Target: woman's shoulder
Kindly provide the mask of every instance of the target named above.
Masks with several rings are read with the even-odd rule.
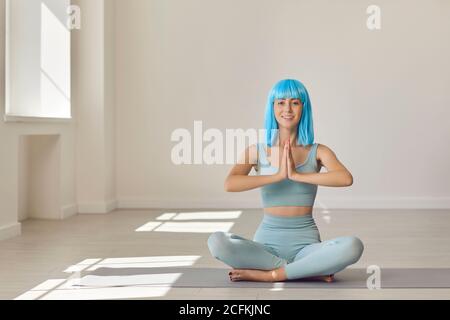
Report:
[[[323,159],[331,157],[336,157],[336,155],[335,153],[329,146],[322,143],[316,143],[318,142],[314,143],[317,144],[316,158],[319,162],[320,161]]]
[[[333,152],[333,150],[328,146],[322,143],[315,142],[314,145],[317,145],[317,152],[320,153],[326,153]]]

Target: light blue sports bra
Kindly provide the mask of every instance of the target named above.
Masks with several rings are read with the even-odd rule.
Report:
[[[285,180],[267,185],[261,187],[261,195],[263,206],[264,208],[282,206],[313,206],[317,192],[317,185],[298,182],[287,179]],[[274,167],[269,165],[264,143],[258,143],[258,161],[256,169],[258,175],[270,175],[278,173],[278,167]],[[318,144],[316,143],[312,145],[307,158],[304,163],[296,167],[296,172],[319,172],[320,168],[317,162],[316,157]]]

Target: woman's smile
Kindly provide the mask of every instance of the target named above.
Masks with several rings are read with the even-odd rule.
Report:
[[[294,115],[285,115],[281,117],[284,119],[287,120],[293,120],[294,119]]]

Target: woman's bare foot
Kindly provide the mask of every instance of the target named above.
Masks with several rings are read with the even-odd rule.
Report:
[[[334,281],[334,274],[330,274],[332,275],[317,276],[304,278],[304,279],[313,280],[317,280],[324,281],[330,283]]]
[[[234,269],[229,272],[230,280],[233,281],[250,281],[271,282],[275,282],[287,280],[283,269],[279,268],[280,269],[270,270],[244,269]]]

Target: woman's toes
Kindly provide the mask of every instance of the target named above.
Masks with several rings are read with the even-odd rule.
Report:
[[[230,280],[233,281],[238,280],[240,275],[239,271],[237,270],[233,270],[229,272]]]

